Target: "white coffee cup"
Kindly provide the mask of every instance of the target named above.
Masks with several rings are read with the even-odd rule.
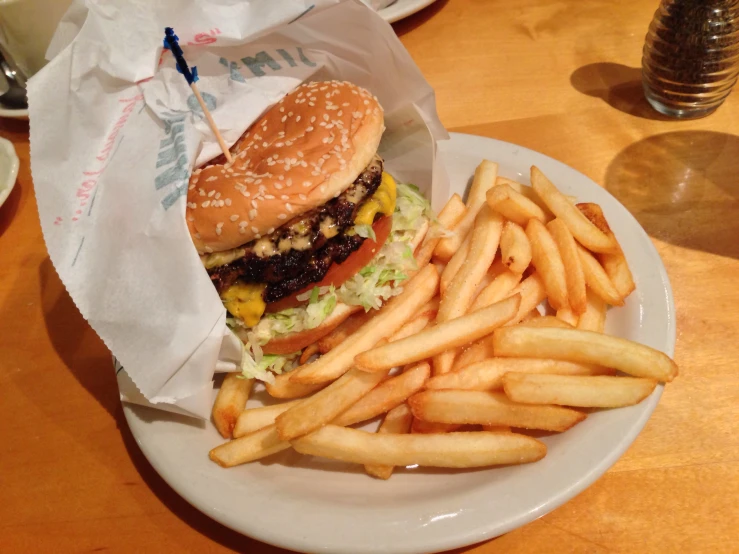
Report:
[[[0,0],[0,43],[5,51],[10,55],[17,66],[28,78],[41,69],[46,64],[45,53],[57,26],[72,0]]]

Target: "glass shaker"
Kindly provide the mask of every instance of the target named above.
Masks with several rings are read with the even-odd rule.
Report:
[[[649,28],[643,50],[642,71],[644,92],[649,103],[660,113],[677,118],[694,118],[706,116],[716,110],[730,93],[739,75],[739,0],[662,0]]]

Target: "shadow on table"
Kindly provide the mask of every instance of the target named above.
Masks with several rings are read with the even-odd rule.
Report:
[[[418,27],[426,22],[447,5],[448,0],[436,0],[435,2],[420,11],[393,24],[393,27],[397,35],[400,37]]]
[[[676,131],[653,136],[630,145],[618,154],[608,167],[604,186],[629,210],[652,237],[678,246],[739,259],[739,175],[737,171],[739,156],[739,136],[709,131]]]
[[[667,121],[674,120],[659,113],[650,106],[644,95],[642,87],[641,68],[635,68],[611,62],[600,62],[583,66],[574,71],[569,80],[575,89],[584,94],[601,99],[612,107],[620,111],[640,118]]]
[[[0,208],[0,236],[2,236],[11,224],[18,211],[20,205],[22,184],[18,180],[15,184],[13,189]]]

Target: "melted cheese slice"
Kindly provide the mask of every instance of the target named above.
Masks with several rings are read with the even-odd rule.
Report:
[[[266,284],[256,284],[237,282],[222,293],[221,296],[222,301],[227,310],[234,316],[242,320],[247,326],[251,327],[257,324],[261,318],[266,308],[266,304],[263,298],[263,292],[266,287]]]

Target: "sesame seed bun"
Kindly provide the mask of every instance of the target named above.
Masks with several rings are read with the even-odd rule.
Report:
[[[237,247],[272,232],[293,218],[327,202],[348,188],[370,162],[377,150],[384,127],[382,107],[369,92],[350,83],[333,81],[302,84],[266,112],[240,139],[231,149],[233,162],[206,166],[193,172],[187,196],[187,223],[198,253],[217,252]]]

